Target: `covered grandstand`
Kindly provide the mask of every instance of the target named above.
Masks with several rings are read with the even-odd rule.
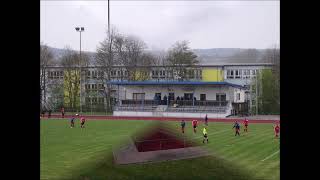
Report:
[[[244,103],[244,88],[243,86],[226,82],[212,82],[190,81],[112,81],[111,84],[118,86],[118,102],[114,110],[114,116],[156,116],[179,117],[202,117],[207,114],[210,117],[225,117],[231,115],[233,110],[233,103]]]

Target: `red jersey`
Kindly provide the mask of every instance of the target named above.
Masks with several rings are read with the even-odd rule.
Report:
[[[247,118],[244,122],[244,125],[247,126],[248,125],[248,121]]]
[[[80,120],[81,122],[85,122],[85,118],[83,116]]]
[[[276,128],[274,128],[276,132],[279,132],[280,128],[278,125],[276,126],[274,127]]]
[[[62,112],[64,113],[64,108],[62,108],[61,111]]]
[[[193,120],[192,122],[192,126],[198,125],[197,124],[197,120]]]

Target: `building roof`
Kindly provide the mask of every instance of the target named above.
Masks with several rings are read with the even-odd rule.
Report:
[[[234,66],[273,66],[273,64],[271,63],[211,63],[209,64],[199,64],[191,66],[185,65],[187,67],[198,67],[196,68],[205,67],[217,67]],[[171,67],[175,67],[171,65],[165,65],[167,66],[161,65],[152,65],[150,66],[135,66],[138,68],[148,67],[155,68]],[[83,69],[92,68],[103,68],[102,66],[96,65],[90,65],[88,66],[82,66]],[[51,66],[46,67],[48,68],[65,68],[65,67],[58,65],[53,65]],[[125,66],[121,65],[113,65],[115,66],[111,66],[111,68],[125,68]],[[74,67],[69,67],[72,68],[79,68],[79,66],[72,66]]]
[[[226,82],[220,82],[212,81],[208,82],[198,81],[168,81],[164,80],[166,81],[110,81],[110,84],[117,85],[215,85],[230,86],[238,88],[244,88],[244,86],[232,83]]]

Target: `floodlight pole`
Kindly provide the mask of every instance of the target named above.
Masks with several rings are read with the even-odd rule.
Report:
[[[108,1],[108,35],[110,39],[110,5],[109,0]]]
[[[81,104],[82,100],[82,68],[81,59],[82,61],[81,54],[81,32],[85,31],[84,30],[84,27],[77,27],[74,29],[78,32],[80,32],[80,47],[79,52],[80,50],[79,55],[80,53],[79,61],[80,77],[80,113],[82,113],[82,102]]]

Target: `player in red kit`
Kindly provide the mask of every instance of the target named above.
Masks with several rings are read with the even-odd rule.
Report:
[[[274,126],[275,138],[278,138],[279,137],[280,129],[280,125],[278,123],[275,125]]]
[[[85,118],[83,117],[82,116],[80,120],[81,126],[79,127],[84,128]]]
[[[244,132],[248,132],[248,119],[245,118],[244,123],[245,129],[244,127]]]
[[[192,120],[192,125],[194,132],[195,134],[196,132],[196,130],[198,121],[196,120]]]
[[[64,107],[62,107],[61,110],[62,118],[64,118],[65,110],[64,112]]]

